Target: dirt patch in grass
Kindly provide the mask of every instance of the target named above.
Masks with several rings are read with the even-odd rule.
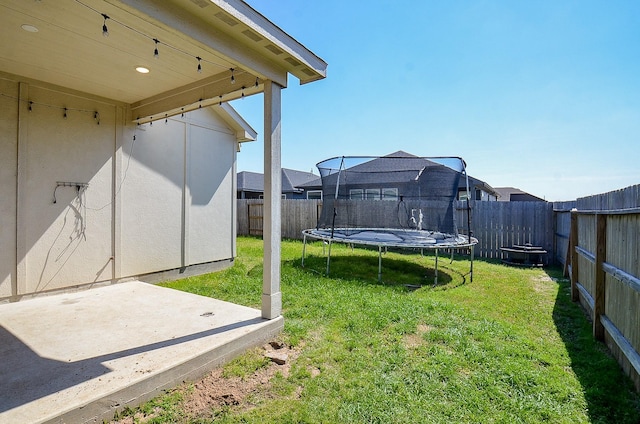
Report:
[[[553,283],[559,281],[546,274],[540,274],[531,278],[533,286],[532,286],[535,291],[539,293],[547,293],[550,291],[556,289]]]
[[[410,349],[414,349],[420,347],[424,342],[424,334],[427,333],[434,328],[430,326],[425,324],[419,324],[416,329],[416,333],[406,334],[403,338],[403,343],[406,348]]]
[[[217,368],[203,378],[193,383],[181,385],[172,392],[178,391],[182,400],[179,403],[181,419],[173,422],[186,422],[196,419],[213,419],[218,412],[231,408],[241,410],[251,409],[255,404],[255,400],[260,398],[267,399],[273,397],[270,392],[271,379],[280,373],[285,379],[289,374],[292,362],[300,354],[300,348],[267,344],[262,347],[265,356],[276,353],[279,357],[286,357],[286,362],[280,365],[274,360],[270,361],[267,365],[246,376],[238,376],[224,377],[224,367]],[[127,416],[110,422],[110,424],[127,424],[146,423],[166,413],[161,407],[157,407],[148,412],[142,412],[140,408],[128,412]]]

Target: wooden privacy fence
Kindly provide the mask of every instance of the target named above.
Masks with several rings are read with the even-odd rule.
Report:
[[[294,239],[302,239],[302,230],[316,227],[317,221],[322,204],[321,200],[312,199],[308,200],[290,199],[283,199],[281,209],[281,234],[283,238]],[[263,199],[237,199],[237,235],[262,235],[263,227]]]
[[[503,253],[499,248],[530,243],[535,246],[539,246],[548,252],[545,258],[547,264],[553,263],[554,249],[553,204],[545,202],[482,202],[478,201],[472,203],[471,220],[471,227],[473,234],[479,241],[474,250],[474,254],[478,257],[503,259]],[[467,224],[466,202],[457,202],[457,219],[459,231],[466,234]]]
[[[570,233],[566,269],[571,275],[572,299],[580,302],[592,319],[594,337],[605,342],[622,367],[635,383],[636,387],[640,391],[640,296],[640,186],[633,186],[624,190],[577,200],[575,209],[570,212]]]
[[[571,210],[576,207],[576,201],[569,202],[555,202],[553,211],[554,215],[554,224],[555,228],[554,239],[555,262],[561,264],[566,267],[566,260],[569,247],[570,227]]]
[[[545,202],[471,202],[471,228],[475,237],[480,240],[474,251],[475,256],[486,258],[502,258],[501,247],[528,243],[543,247],[548,253],[546,259],[547,263],[553,263],[554,249],[553,204]],[[302,230],[316,227],[322,206],[322,200],[305,200],[283,199],[281,212],[282,238],[302,239]],[[238,199],[237,228],[238,235],[262,235],[263,200]],[[460,234],[467,234],[467,202],[456,202],[456,220]],[[380,207],[386,207],[390,204],[381,201]],[[567,253],[564,249],[563,256]]]

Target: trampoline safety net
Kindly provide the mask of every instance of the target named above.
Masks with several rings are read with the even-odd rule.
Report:
[[[458,230],[455,217],[455,202],[458,197],[459,186],[466,188],[468,196],[468,186],[464,161],[457,157],[418,157],[411,155],[395,154],[381,157],[338,157],[329,159],[317,164],[322,180],[323,200],[322,212],[318,222],[317,231],[327,230],[332,231],[331,238],[335,237],[333,229],[340,229],[341,233],[360,232],[364,229],[415,230],[441,234],[445,237],[458,238]]]

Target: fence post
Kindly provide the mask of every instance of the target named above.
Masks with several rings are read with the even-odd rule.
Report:
[[[575,302],[579,301],[579,293],[577,285],[578,283],[578,254],[576,248],[579,244],[578,237],[578,211],[574,209],[571,213],[570,238],[569,243],[571,267],[571,299]]]
[[[594,299],[593,322],[593,337],[600,341],[604,340],[604,328],[600,319],[601,315],[605,315],[605,273],[603,269],[603,264],[606,260],[606,237],[607,215],[603,214],[596,214],[596,232],[595,277]]]

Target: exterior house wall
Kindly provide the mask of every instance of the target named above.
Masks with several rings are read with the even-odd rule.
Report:
[[[229,259],[235,257],[235,232],[236,214],[235,187],[235,170],[237,146],[235,135],[222,127],[206,127],[201,124],[193,124],[191,128],[190,147],[190,160],[188,178],[188,185],[190,194],[189,211],[189,249],[188,254],[189,264],[197,264],[217,260]],[[216,115],[209,113],[211,119]]]
[[[155,270],[178,268],[182,266],[183,211],[182,204],[184,180],[185,152],[185,124],[171,121],[167,123],[157,122],[153,125],[145,124],[135,131],[136,140],[127,136],[123,142],[123,170],[121,194],[122,201],[121,216],[121,266],[123,275],[135,275],[151,273]],[[144,252],[143,256],[137,253]]]
[[[475,200],[482,201],[497,201],[497,196],[491,194],[484,190],[478,189],[476,189],[476,195]]]
[[[44,86],[24,84],[23,89],[34,102],[31,112],[25,102],[20,102],[18,171],[17,256],[17,295],[39,292],[113,279],[111,262],[112,246],[111,208],[103,206],[111,204],[113,155],[116,126],[116,106]],[[100,126],[94,119],[93,114],[85,111],[100,111]],[[58,186],[57,182],[86,184],[87,186]],[[65,119],[63,110],[45,105],[59,105],[69,108]]]
[[[0,74],[0,189],[0,300],[99,282],[111,282],[119,279],[198,264],[231,259],[235,256],[235,167],[237,144],[235,133],[211,107],[192,112],[185,117],[138,126],[127,124],[124,117],[126,105],[32,81],[24,82],[18,77]],[[93,112],[99,111],[99,125]],[[33,100],[31,112],[27,100]]]
[[[306,199],[306,193],[302,192],[298,192],[294,193],[286,193],[286,199]]]
[[[264,193],[260,192],[239,191],[237,196],[239,196],[236,198],[243,199],[259,199],[263,198],[263,194]]]
[[[19,94],[19,85],[14,81],[3,79],[0,74],[0,92],[9,97],[0,96],[0,180],[3,184],[0,184],[0,298],[10,296],[12,291],[12,280],[15,281],[16,245],[16,205],[17,176],[18,107],[17,102],[12,98],[17,98]]]

